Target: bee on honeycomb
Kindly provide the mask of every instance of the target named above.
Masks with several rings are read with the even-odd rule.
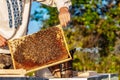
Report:
[[[40,31],[31,35],[28,35],[18,39],[10,40],[8,43],[10,49],[14,64],[15,68],[23,68],[29,70],[32,68],[40,67],[41,66],[48,65],[55,62],[68,58],[69,54],[68,56],[69,53],[67,49],[67,48],[64,37],[63,33],[61,28],[57,27],[50,27],[50,28],[43,30]]]

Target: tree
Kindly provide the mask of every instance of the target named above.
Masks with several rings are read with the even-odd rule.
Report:
[[[120,75],[120,64],[119,66],[120,61],[119,56],[120,58],[120,52],[115,53],[113,52],[115,48],[114,47],[117,40],[119,40],[120,41],[119,37],[120,35],[120,1],[118,0],[72,0],[72,7],[70,8],[71,16],[72,21],[71,22],[68,26],[67,28],[64,28],[66,39],[70,50],[71,49],[76,48],[78,51],[75,53],[74,58],[74,64],[73,62],[74,69],[81,70],[95,70],[99,72],[119,72]],[[53,26],[59,24],[58,15],[57,17],[58,12],[57,12],[56,8],[53,8],[47,7],[45,5],[42,7],[45,7],[48,9],[50,16],[49,20],[45,21],[44,25],[44,29],[45,28],[49,26]],[[92,51],[92,48],[95,48],[99,50],[97,53],[93,52],[91,53],[89,49],[91,49]],[[86,50],[88,51],[83,51]],[[110,65],[105,65],[108,64]],[[88,49],[86,49],[87,47]],[[86,63],[88,64],[85,64]]]

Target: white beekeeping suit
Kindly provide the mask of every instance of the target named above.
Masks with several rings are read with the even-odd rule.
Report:
[[[26,34],[27,30],[29,17],[30,11],[31,3],[33,0],[0,0],[0,35],[7,39],[13,39],[18,38]],[[35,1],[39,1],[40,3],[48,5],[48,6],[57,7],[58,11],[59,11],[61,7],[69,7],[71,4],[70,0],[34,0]],[[17,5],[19,13],[18,17],[15,17],[14,13],[18,12],[13,9],[14,6],[16,7]],[[3,49],[3,48],[1,49],[0,47],[0,53],[9,53],[9,50],[5,49],[7,48]],[[12,5],[12,3],[15,4],[15,5]],[[18,18],[21,18],[19,21]],[[16,3],[14,2],[16,1]]]
[[[30,12],[30,9],[32,1],[37,1],[43,4],[45,4],[52,7],[57,7],[57,8],[59,12],[61,8],[64,7],[68,8],[71,4],[70,0],[0,0],[0,38],[2,37],[6,39],[7,40],[18,38],[24,35],[26,35],[28,24]],[[52,76],[48,68],[47,68],[45,69],[44,69],[40,71],[37,72],[37,76],[43,77],[47,77]],[[10,53],[8,47],[6,46],[4,47],[0,47],[0,53],[3,54],[7,53],[8,54]],[[4,54],[3,56],[5,56]]]

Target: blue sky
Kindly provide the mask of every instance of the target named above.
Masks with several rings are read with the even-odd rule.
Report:
[[[36,32],[40,30],[40,29],[43,25],[43,20],[45,20],[49,18],[49,15],[47,9],[41,7],[41,4],[38,2],[33,2],[32,5],[31,9],[31,13],[29,14],[33,15],[36,19],[36,17],[40,19],[38,21],[34,20],[30,20],[28,27],[28,34],[31,34]],[[37,14],[35,14],[35,16],[34,13],[37,12],[39,13]]]

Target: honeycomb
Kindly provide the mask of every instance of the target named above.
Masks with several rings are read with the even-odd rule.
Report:
[[[11,53],[13,62],[14,68],[18,69],[22,68],[28,70],[34,69],[40,67],[44,67],[42,66],[46,65],[50,66],[48,65],[52,63],[54,64],[56,62],[66,59],[69,57],[69,52],[67,48],[64,36],[62,29],[63,28],[57,27],[52,27],[45,29],[31,35],[28,35],[17,39],[11,40],[8,41],[9,48]]]

